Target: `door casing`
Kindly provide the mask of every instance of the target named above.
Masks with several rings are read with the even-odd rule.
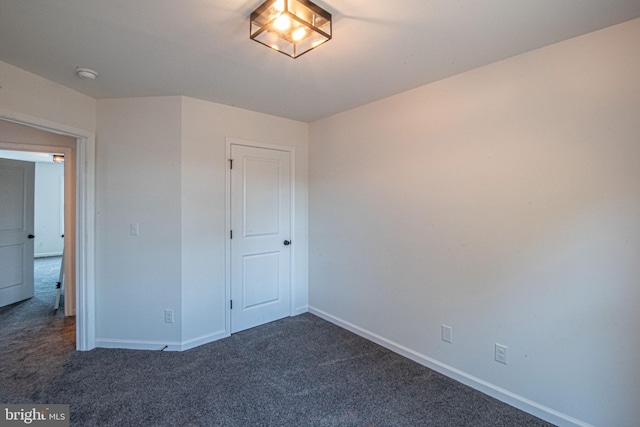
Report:
[[[236,145],[284,151],[288,152],[290,156],[290,183],[291,241],[296,243],[295,228],[295,159],[295,147],[275,144],[252,141],[229,137],[226,137],[226,160],[231,159],[231,146]],[[230,307],[231,293],[231,241],[230,237],[231,227],[231,172],[228,162],[226,168],[226,182],[225,213],[226,228],[225,251],[226,256],[225,263],[225,296],[226,300],[225,335],[229,336],[231,333],[231,311]],[[294,315],[294,289],[296,285],[295,274],[295,246],[291,249],[290,260],[289,316]]]
[[[35,128],[48,132],[70,136],[76,138],[75,156],[76,160],[76,189],[75,196],[76,204],[75,237],[73,241],[76,249],[75,262],[76,330],[76,350],[87,351],[95,348],[96,325],[95,318],[96,311],[95,306],[95,134],[85,130],[7,109],[0,108],[0,119]],[[2,144],[2,148],[26,151],[51,152],[51,146],[19,143],[17,144]],[[56,150],[72,158],[73,150],[66,147],[62,150]]]

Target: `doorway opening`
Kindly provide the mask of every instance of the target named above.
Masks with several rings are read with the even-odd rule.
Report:
[[[95,195],[94,187],[95,177],[95,138],[93,133],[15,112],[0,109],[0,149],[35,152],[55,152],[65,155],[65,169],[64,186],[66,205],[65,216],[72,216],[68,221],[65,217],[64,247],[66,260],[65,277],[68,297],[65,302],[65,311],[69,310],[68,315],[76,315],[75,333],[77,350],[90,350],[95,348],[95,282],[94,261],[95,257],[94,246],[95,237],[94,220],[95,209],[94,205]],[[21,131],[42,132],[51,136],[68,136],[71,143],[48,142],[17,135],[9,127],[20,126]]]
[[[34,296],[37,285],[43,286],[53,278],[45,280],[43,276],[57,275],[52,283],[54,289],[64,290],[64,268],[61,268],[64,245],[65,208],[64,197],[64,165],[62,156],[55,153],[41,153],[7,150],[0,150],[0,161],[3,178],[0,183],[2,204],[0,219],[1,246],[0,257],[3,263],[4,276],[0,288],[0,308]],[[66,311],[67,315],[75,311],[75,307],[69,307]],[[39,295],[47,289],[37,289]],[[56,302],[54,309],[59,308]],[[44,258],[50,258],[45,262]]]

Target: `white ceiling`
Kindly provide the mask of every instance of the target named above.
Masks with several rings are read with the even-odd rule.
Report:
[[[316,0],[334,15],[334,40],[295,60],[249,40],[248,16],[261,0],[0,0],[0,60],[32,72],[98,99],[166,95],[183,95],[308,122],[503,59],[582,34],[640,17],[640,0]],[[100,74],[95,82],[81,80],[74,75],[75,66],[94,68]]]

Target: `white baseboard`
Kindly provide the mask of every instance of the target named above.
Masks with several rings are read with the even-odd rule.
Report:
[[[139,350],[172,351],[184,351],[230,336],[226,331],[220,331],[214,333],[205,335],[181,342],[163,342],[151,341],[129,340],[120,339],[100,338],[96,339],[96,347],[101,348],[122,349]]]
[[[229,337],[229,333],[225,330],[201,336],[187,341],[183,341],[178,351],[184,351],[206,344],[216,341],[223,338]]]
[[[294,309],[294,311],[291,317],[306,313],[309,311],[309,307],[310,306],[306,305]]]
[[[562,427],[594,427],[589,424],[516,394],[450,366],[365,329],[341,319],[309,305],[309,312],[390,350],[459,382],[521,410],[549,422]]]
[[[117,339],[104,338],[96,338],[96,347],[101,348],[119,349],[140,350],[154,350],[158,351],[162,350],[167,351],[179,351],[181,344],[177,342],[167,342],[145,341]]]

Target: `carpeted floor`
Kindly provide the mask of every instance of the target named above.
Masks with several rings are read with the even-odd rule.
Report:
[[[71,357],[75,349],[75,319],[64,317],[64,299],[62,298],[59,310],[53,311],[61,257],[35,258],[34,279],[34,297],[24,301],[0,308],[0,403],[33,401],[38,389],[45,386],[59,376],[65,364]]]
[[[73,320],[52,312],[53,299],[39,292],[33,300],[0,309],[0,361],[0,403],[70,403],[72,426],[372,426],[551,426],[549,424],[469,388],[310,314],[285,319],[233,335],[228,338],[184,352],[139,351],[98,349],[88,352],[74,352]]]

